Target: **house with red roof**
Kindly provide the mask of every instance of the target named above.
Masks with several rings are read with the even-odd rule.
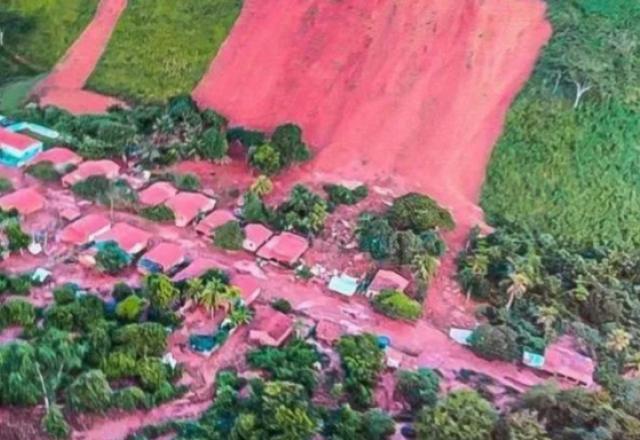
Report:
[[[271,238],[258,251],[257,255],[261,258],[274,261],[289,266],[293,266],[299,261],[302,256],[309,248],[309,243],[307,239],[298,235],[289,232],[285,232]]]
[[[43,146],[42,142],[20,133],[15,133],[0,126],[0,164],[12,167],[19,167],[24,165],[43,150]]]
[[[35,164],[45,162],[50,162],[58,173],[66,172],[70,167],[77,167],[83,160],[83,158],[70,149],[62,147],[54,147],[38,154],[31,162],[31,164]]]
[[[89,214],[68,225],[59,233],[58,238],[60,241],[74,245],[81,246],[86,245],[94,241],[99,236],[107,232],[111,226],[109,219],[105,216],[100,214]]]
[[[253,224],[249,224],[244,228],[245,234],[245,238],[243,242],[243,248],[250,252],[255,252],[268,240],[274,235],[273,231],[261,224],[255,223]]]
[[[139,192],[138,197],[141,204],[148,206],[153,206],[162,204],[177,194],[177,190],[170,182],[161,181],[154,183],[145,189]]]
[[[244,274],[239,274],[234,276],[231,280],[231,284],[236,287],[240,290],[240,294],[242,299],[246,305],[251,305],[260,295],[262,291],[262,288],[258,279],[250,275]]]
[[[45,198],[37,191],[33,188],[23,188],[0,197],[0,209],[7,211],[14,209],[22,216],[27,216],[43,209],[45,205]]]
[[[231,211],[221,209],[214,211],[201,220],[196,227],[196,231],[204,235],[213,235],[215,229],[231,221],[236,220],[236,218]]]
[[[408,280],[399,274],[395,272],[387,270],[379,270],[374,277],[367,289],[367,296],[375,296],[384,290],[393,290],[401,292],[405,291],[409,284],[409,280]]]
[[[133,226],[127,223],[121,222],[114,225],[111,229],[100,235],[95,240],[96,244],[99,248],[106,243],[112,241],[118,244],[119,247],[129,255],[135,255],[143,251],[147,248],[152,235],[151,233]]]
[[[184,227],[191,223],[198,216],[206,214],[214,209],[216,204],[216,201],[199,193],[189,192],[180,192],[165,202],[165,205],[171,209],[174,213],[176,226],[180,227]]]
[[[541,369],[552,376],[558,376],[572,381],[579,385],[590,386],[594,384],[593,377],[595,369],[595,365],[592,359],[577,352],[573,347],[573,341],[568,337],[563,337],[551,344],[546,348],[544,356],[544,363]]]
[[[109,179],[114,179],[118,177],[120,169],[120,166],[114,162],[109,160],[95,160],[93,161],[87,161],[83,162],[73,171],[63,176],[62,181],[63,186],[72,186],[77,183],[83,181],[92,176],[103,176]]]
[[[178,272],[173,278],[173,282],[178,282],[200,277],[209,270],[222,267],[221,265],[214,260],[209,258],[204,258],[200,257],[195,259],[189,263],[187,267]]]
[[[249,341],[254,344],[272,346],[276,347],[281,346],[292,333],[294,328],[294,322],[291,317],[281,312],[275,310],[268,306],[256,307],[256,315],[251,324],[249,332]]]
[[[158,244],[142,256],[138,262],[137,266],[139,271],[143,273],[165,273],[170,272],[186,260],[186,254],[180,245],[172,243],[164,242]]]

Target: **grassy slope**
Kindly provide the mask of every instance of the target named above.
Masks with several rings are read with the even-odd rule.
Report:
[[[0,87],[0,113],[11,114],[18,110],[24,103],[30,91],[35,85],[39,81],[46,75],[42,74],[23,79],[12,82]]]
[[[640,13],[620,9],[618,2],[604,3],[592,0],[550,0],[550,13],[555,32],[553,39],[540,60],[536,73],[510,112],[504,134],[493,154],[481,202],[490,222],[499,223],[504,219],[554,234],[567,243],[580,246],[604,244],[628,247],[640,245],[640,105],[636,72],[640,71],[640,29],[637,24]],[[572,109],[575,90],[572,78],[592,85],[577,110]],[[562,72],[561,80],[556,84],[557,72]]]
[[[241,0],[193,0],[177,2],[173,0],[131,0],[118,24],[105,53],[89,81],[88,87],[103,93],[140,101],[160,101],[175,95],[189,93],[199,80],[228,34],[241,9]]]

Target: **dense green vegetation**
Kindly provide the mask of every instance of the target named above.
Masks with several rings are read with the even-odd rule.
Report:
[[[104,54],[89,81],[88,86],[97,91],[137,101],[158,102],[178,94],[190,92],[201,78],[223,42],[239,14],[242,4],[241,0],[194,0],[187,2],[177,2],[166,0],[131,0],[120,19]]]
[[[640,78],[640,7],[637,2],[586,0],[548,0],[549,14],[555,33],[537,65],[535,74],[509,113],[505,131],[492,157],[482,198],[482,205],[492,223],[512,222],[555,235],[560,242],[580,247],[596,245],[612,245],[628,248],[640,245],[640,185],[636,176],[640,163],[636,142],[640,135],[640,95],[638,85]]]
[[[422,314],[422,305],[417,301],[411,298],[402,292],[390,290],[386,290],[379,293],[370,301],[374,309],[392,318],[414,321],[420,318]]]
[[[6,242],[0,244],[0,254],[7,252],[11,253],[21,251],[27,248],[31,242],[31,237],[26,233],[22,229],[18,212],[14,210],[8,211],[2,211],[0,208],[0,232],[4,234]]]
[[[327,193],[329,202],[333,206],[342,204],[349,205],[355,205],[368,196],[368,187],[365,185],[360,185],[352,189],[350,189],[343,185],[337,184],[327,184],[323,186],[324,191]]]
[[[244,231],[238,221],[232,220],[220,226],[214,230],[214,237],[213,241],[216,246],[222,249],[229,250],[238,250],[242,249],[242,245],[245,237]]]

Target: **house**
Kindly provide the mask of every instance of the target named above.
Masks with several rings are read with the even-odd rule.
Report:
[[[262,289],[259,281],[254,277],[250,275],[243,274],[239,274],[234,276],[231,280],[231,284],[236,287],[240,290],[241,297],[246,305],[250,305],[258,298],[261,293]]]
[[[111,225],[109,220],[106,216],[98,214],[90,214],[66,226],[59,234],[58,239],[63,242],[75,245],[82,246],[93,242],[99,235],[103,234],[109,230]]]
[[[215,229],[227,223],[236,219],[236,218],[231,211],[219,209],[214,211],[199,222],[196,228],[196,231],[204,235],[212,235]]]
[[[186,255],[181,246],[173,243],[164,242],[157,245],[141,257],[138,263],[138,270],[143,273],[156,273],[160,272],[165,273],[169,272],[181,264],[186,260]]]
[[[198,193],[188,192],[180,192],[166,201],[165,205],[171,209],[174,213],[176,226],[181,227],[185,227],[200,215],[206,214],[214,209],[216,204],[215,200]]]
[[[178,282],[200,277],[209,270],[217,268],[220,268],[221,265],[212,259],[206,258],[196,258],[186,267],[177,273],[173,278],[173,282]]]
[[[294,320],[289,316],[273,309],[269,306],[263,306],[256,309],[256,315],[251,324],[249,335],[249,341],[254,344],[272,346],[277,347],[283,344],[286,339],[290,336],[294,328]]]
[[[20,167],[24,165],[43,150],[43,143],[26,135],[12,132],[4,128],[0,128],[0,164],[12,167]]]
[[[68,222],[71,222],[76,220],[81,217],[81,212],[75,207],[69,207],[60,211],[60,217]]]
[[[92,161],[87,161],[83,162],[73,171],[63,176],[62,181],[63,186],[69,187],[79,182],[83,181],[92,176],[102,176],[108,179],[114,179],[118,177],[120,168],[115,162],[108,160],[96,160]]]
[[[317,340],[324,343],[328,345],[332,345],[341,338],[344,332],[340,324],[324,319],[322,319],[317,323],[315,331],[316,337]]]
[[[546,348],[543,363],[540,369],[549,374],[555,376],[559,376],[570,380],[580,385],[589,386],[593,385],[593,375],[595,370],[595,366],[592,359],[577,352],[573,347],[573,341],[568,337],[563,337]]]
[[[27,216],[43,209],[45,205],[45,198],[33,188],[24,188],[0,197],[0,209],[7,211],[14,209],[22,216]]]
[[[54,147],[44,151],[37,155],[31,162],[31,164],[35,164],[45,162],[49,162],[53,165],[54,169],[60,173],[64,173],[72,167],[77,167],[83,160],[83,158],[71,150],[63,147]]]
[[[374,277],[367,290],[367,296],[374,296],[385,290],[393,290],[403,292],[409,286],[409,280],[408,280],[395,272],[387,270],[379,270]]]
[[[138,193],[139,202],[144,205],[149,206],[153,206],[162,204],[172,197],[176,195],[177,190],[174,186],[167,182],[162,181],[154,183],[142,191]]]
[[[267,240],[273,236],[273,231],[261,224],[256,223],[254,224],[249,224],[244,228],[245,234],[245,238],[243,242],[243,248],[250,252],[256,252]]]
[[[95,238],[96,245],[100,248],[103,244],[111,241],[116,242],[121,249],[130,255],[135,255],[146,249],[153,234],[133,226],[127,223],[121,222],[114,225],[112,228]]]
[[[347,296],[351,296],[355,294],[358,288],[359,283],[357,278],[352,277],[345,274],[341,274],[332,277],[329,283],[328,287],[331,291]]]
[[[268,260],[272,260],[288,266],[294,266],[300,259],[309,247],[309,243],[307,239],[298,235],[287,232],[271,237],[258,251],[258,257]]]

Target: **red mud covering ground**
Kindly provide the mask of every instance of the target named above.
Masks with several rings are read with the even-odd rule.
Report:
[[[35,87],[33,94],[39,96],[41,105],[54,105],[78,114],[87,113],[102,113],[109,107],[121,103],[116,99],[82,89],[100,59],[118,20],[126,5],[128,0],[101,0],[94,18],[88,26],[49,75]]]

